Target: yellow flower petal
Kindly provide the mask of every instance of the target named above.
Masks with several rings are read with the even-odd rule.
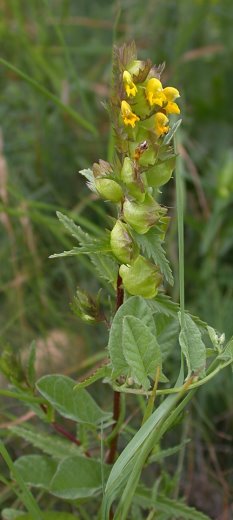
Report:
[[[179,97],[180,97],[179,91],[176,88],[172,87],[167,87],[163,89],[163,93],[165,94],[167,101],[173,101]]]
[[[124,100],[121,103],[121,114],[123,121],[126,126],[131,125],[129,126],[134,127],[137,121],[141,120],[140,119],[136,114],[134,114],[129,104]]]
[[[172,102],[168,102],[166,106],[165,105],[165,110],[167,114],[180,114],[180,109],[178,105],[176,103]]]
[[[132,78],[131,74],[127,71],[125,70],[123,74],[123,81],[126,93],[128,97],[133,96],[133,97],[135,96],[137,92],[137,88],[132,79]]]
[[[162,135],[167,133],[169,129],[169,127],[167,124],[169,120],[168,119],[166,115],[161,112],[159,112],[155,114],[155,131],[159,138]]]
[[[147,82],[146,89],[146,97],[150,105],[152,106],[156,104],[162,107],[163,105],[166,101],[166,97],[164,93],[163,94],[162,83],[156,78],[152,78]]]

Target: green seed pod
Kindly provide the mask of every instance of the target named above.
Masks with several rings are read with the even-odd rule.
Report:
[[[121,187],[116,181],[106,178],[100,177],[95,179],[95,185],[97,190],[99,194],[103,199],[108,200],[115,203],[120,202],[123,198],[124,195]]]
[[[136,244],[133,240],[128,230],[127,225],[120,220],[118,220],[113,228],[111,232],[110,238],[110,242],[111,248],[115,256],[119,260],[123,263],[127,263],[127,264],[131,262],[133,258],[135,258],[138,253],[138,248]]]
[[[154,199],[150,194],[146,194],[145,199],[143,203],[139,203],[131,201],[126,199],[123,206],[123,212],[126,222],[130,224],[135,231],[140,234],[145,234],[159,219],[161,214],[162,208]]]
[[[167,183],[170,179],[174,170],[175,166],[175,157],[173,157],[168,160],[155,165],[146,172],[147,182],[148,180],[148,185],[154,187],[158,187],[163,185]]]
[[[136,295],[144,297],[149,299],[155,297],[158,291],[158,288],[162,280],[162,276],[158,270],[158,268],[148,260],[143,257],[140,254],[131,266],[121,265],[119,272],[125,289],[132,295]]]
[[[133,162],[129,157],[125,157],[123,165],[121,172],[121,178],[124,183],[127,187],[130,195],[140,202],[143,202],[145,198],[144,184],[140,177],[137,180],[135,173]]]

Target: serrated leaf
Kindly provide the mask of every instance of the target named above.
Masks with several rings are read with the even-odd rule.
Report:
[[[172,285],[174,284],[174,280],[168,259],[166,258],[166,254],[162,246],[162,242],[158,235],[156,228],[151,228],[145,235],[140,235],[134,231],[133,235],[137,243],[141,248],[148,258],[153,260],[155,264],[159,266],[161,272],[169,284]]]
[[[46,454],[55,457],[59,458],[63,458],[69,456],[78,454],[81,450],[75,444],[68,441],[64,439],[60,439],[58,436],[52,435],[48,435],[38,432],[35,428],[29,427],[26,428],[21,426],[13,426],[9,429],[12,433],[22,438]]]
[[[153,316],[147,303],[142,297],[134,296],[128,299],[118,310],[114,317],[110,331],[108,349],[115,377],[129,373],[128,372],[128,367],[123,352],[123,339],[122,337],[123,321],[125,315],[130,315],[138,318],[149,328],[152,333],[156,334],[156,331]]]
[[[95,254],[97,255],[92,254],[90,257],[99,277],[104,279],[108,281],[115,289],[116,287],[117,281],[118,267],[119,267],[117,263],[114,259],[109,256],[105,254],[101,255]]]
[[[182,121],[182,119],[180,119],[172,126],[170,130],[165,137],[163,143],[165,144],[169,144],[173,138],[180,125]]]
[[[131,375],[139,385],[140,385],[146,390],[150,389],[151,384],[148,376],[155,378],[157,368],[162,366],[161,354],[160,349],[155,337],[147,326],[139,319],[133,316],[125,316],[123,319],[122,340],[123,344],[123,354],[131,370]]]
[[[60,221],[73,237],[79,241],[82,246],[86,243],[87,239],[90,244],[91,241],[89,235],[83,231],[81,227],[76,225],[74,221],[65,215],[58,211],[56,212],[57,216]]]
[[[96,270],[99,277],[104,279],[113,285],[114,289],[116,285],[118,269],[118,263],[113,259],[111,255],[107,255],[106,250],[110,251],[109,250],[109,246],[105,240],[101,241],[93,238],[87,233],[82,230],[80,226],[78,226],[70,219],[65,215],[57,211],[57,215],[59,219],[65,227],[71,234],[74,237],[79,241],[81,247],[83,247],[83,252],[78,248],[74,248],[70,251],[59,254],[53,255],[49,258],[55,258],[59,256],[73,256],[78,252],[82,253],[89,254],[90,259],[94,266]]]
[[[86,254],[89,255],[94,253],[95,254],[105,253],[110,252],[110,246],[107,242],[103,241],[94,240],[93,242],[84,246],[76,247],[75,247],[71,250],[62,252],[62,253],[53,254],[49,256],[50,259],[54,258],[70,256],[74,256],[82,254]]]
[[[172,300],[170,296],[160,293],[159,294],[158,293],[154,299],[155,300],[148,300],[148,304],[152,312],[157,312],[165,314],[167,316],[171,316],[176,317],[178,312],[180,308],[179,304],[173,301]],[[195,316],[187,311],[186,312],[187,314],[191,316],[191,317],[198,327],[203,329],[205,330],[207,326],[207,323],[197,316]]]
[[[201,334],[197,326],[189,315],[185,313],[184,318],[184,326],[181,330],[179,337],[180,345],[183,353],[186,359],[188,370],[188,377],[193,373],[199,375],[197,376],[202,377],[205,375],[206,355],[206,349],[201,337]],[[179,311],[178,315],[181,324],[181,313]]]
[[[37,389],[62,416],[78,422],[93,426],[97,426],[110,420],[111,414],[103,411],[85,389],[81,389],[78,393],[74,391],[75,381],[66,376],[60,375],[51,375],[47,376],[43,376],[36,384]]]
[[[80,174],[84,176],[87,180],[87,187],[93,192],[97,194],[98,194],[98,191],[96,190],[95,181],[94,175],[92,169],[88,168],[90,169],[84,169],[79,171]]]
[[[106,477],[110,470],[110,468],[96,460],[88,458],[76,456],[67,458],[61,461],[51,482],[50,491],[55,496],[65,499],[71,499],[71,500],[89,497],[95,495],[102,490],[102,470]]]
[[[55,473],[57,468],[57,461],[47,456],[37,455],[28,455],[18,458],[14,463],[14,465],[19,472],[24,481],[31,486],[45,489],[49,489],[51,479]]]
[[[89,386],[98,380],[104,378],[111,375],[111,368],[108,364],[107,366],[103,366],[99,367],[96,371],[87,378],[84,380],[80,382],[78,382],[74,388],[74,390],[79,390],[83,388],[85,388]]]

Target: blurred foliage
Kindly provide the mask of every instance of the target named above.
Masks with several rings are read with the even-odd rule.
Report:
[[[68,0],[0,0],[0,56],[57,97],[65,106],[60,107],[21,76],[16,70],[0,63],[0,114],[1,128],[0,151],[0,231],[1,235],[0,338],[2,348],[9,343],[16,349],[25,349],[32,339],[47,340],[61,335],[65,350],[75,349],[75,353],[61,362],[61,366],[71,370],[83,358],[105,348],[106,338],[99,325],[87,330],[71,313],[69,305],[81,280],[82,288],[94,293],[97,289],[91,275],[92,267],[85,259],[48,260],[49,254],[72,248],[72,241],[59,224],[55,211],[60,210],[97,235],[99,226],[103,229],[108,225],[104,202],[92,203],[94,195],[89,194],[78,171],[89,166],[99,158],[111,158],[114,145],[104,104],[108,97],[113,40],[119,43],[135,39],[141,58],[149,57],[156,63],[167,62],[163,82],[171,81],[181,92],[183,121],[179,147],[185,181],[186,214],[185,243],[185,260],[186,306],[229,337],[233,334],[233,185],[232,102],[233,80],[232,70],[233,44],[232,31],[233,7],[232,0],[150,0],[101,1]],[[225,373],[200,393],[199,405],[193,420],[202,422],[203,434],[212,442],[216,441],[217,420],[212,429],[208,427],[208,416],[226,414],[227,420],[223,427],[230,424],[230,396],[232,387],[229,374],[228,381]],[[168,251],[176,275],[178,267],[176,221],[174,217],[169,233]],[[162,201],[169,206],[171,216],[175,216],[175,183],[171,182],[162,195]],[[178,287],[176,283],[172,296],[178,299]],[[82,123],[82,118],[89,123],[89,130]],[[73,109],[73,115],[66,107]]]

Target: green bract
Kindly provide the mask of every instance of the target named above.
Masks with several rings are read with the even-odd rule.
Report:
[[[143,182],[140,177],[137,178],[135,169],[133,161],[128,157],[125,157],[123,164],[123,166],[121,172],[121,178],[125,185],[127,186],[129,194],[139,202],[143,202],[145,198],[145,190]]]
[[[175,157],[173,157],[168,160],[164,162],[159,163],[152,167],[148,169],[146,175],[148,183],[148,185],[154,187],[158,187],[163,185],[167,183],[170,179],[174,170],[175,166]]]
[[[100,177],[95,179],[95,185],[97,190],[99,194],[103,199],[108,200],[115,203],[120,202],[123,198],[123,192],[121,187],[116,181],[109,179]]]
[[[123,214],[125,219],[128,224],[130,224],[135,231],[140,234],[146,234],[149,230],[159,219],[163,210],[150,194],[147,194],[145,198],[143,203],[134,202],[126,199],[123,206]]]
[[[162,281],[162,276],[159,272],[157,266],[156,266],[148,260],[143,257],[144,256],[139,255],[137,259],[129,266],[125,265],[121,265],[119,272],[122,279],[124,288],[132,295],[142,296],[149,299],[155,297],[158,291],[158,288]]]
[[[130,263],[137,253],[138,252],[138,248],[131,236],[128,229],[126,224],[125,224],[120,220],[118,220],[113,228],[111,232],[110,238],[110,242],[111,248],[114,254],[117,258],[119,260],[123,263]]]

